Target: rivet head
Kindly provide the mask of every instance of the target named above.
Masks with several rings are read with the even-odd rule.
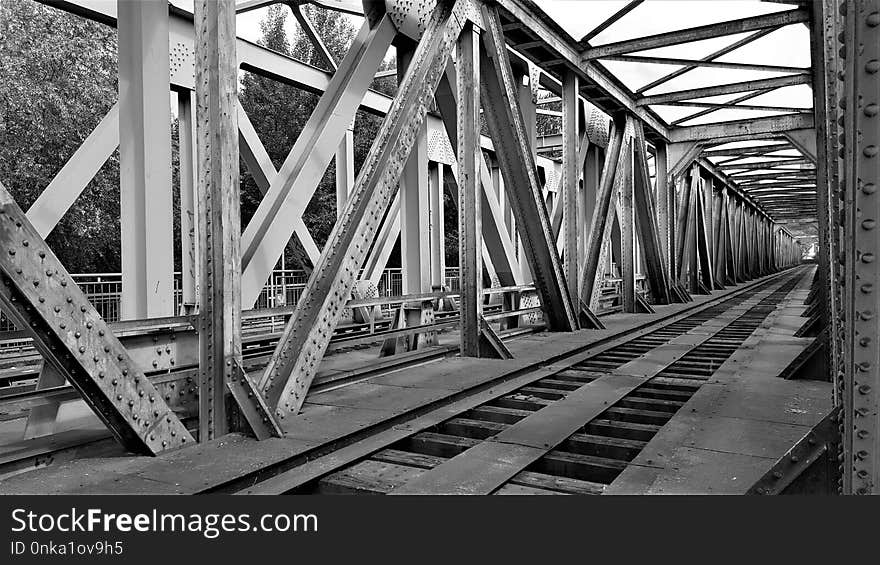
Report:
[[[875,11],[871,13],[866,17],[866,24],[870,27],[877,27],[880,23],[880,12]]]
[[[880,71],[880,61],[876,60],[869,60],[865,65],[865,71],[870,74],[874,74]]]
[[[9,251],[8,252],[10,256],[15,256],[16,252],[14,249],[9,249]]]
[[[870,393],[872,389],[869,385],[860,385],[858,388],[859,393],[863,395],[866,395]]]
[[[861,224],[863,229],[867,230],[871,230],[875,229],[876,225],[876,221],[872,219],[865,219],[867,220],[863,220]]]
[[[876,115],[880,112],[880,107],[877,103],[872,103],[866,105],[863,111],[866,116],[872,117]]]
[[[876,185],[873,183],[866,183],[862,185],[861,190],[864,194],[868,195],[873,194],[876,192]]]
[[[864,263],[871,263],[874,261],[875,257],[873,253],[863,253],[861,256],[861,261]]]
[[[875,157],[878,153],[878,147],[875,145],[867,145],[863,150],[863,154],[867,157],[871,158]]]

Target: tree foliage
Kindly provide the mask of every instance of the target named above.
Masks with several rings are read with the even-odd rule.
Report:
[[[117,99],[116,31],[110,27],[28,0],[3,0],[0,4],[0,111],[0,180],[26,211],[110,108]],[[118,271],[120,267],[119,188],[119,155],[114,153],[46,240],[69,270],[76,272]]]
[[[117,100],[117,48],[116,29],[30,0],[2,0],[0,8],[0,110],[0,179],[25,211],[31,205]],[[69,270],[76,272],[116,272],[120,271],[119,156],[115,152],[50,235],[47,240]],[[317,95],[254,73],[242,73],[240,99],[276,168],[280,168],[318,101]],[[261,45],[325,70],[330,69],[308,37],[294,21],[288,5],[278,4],[269,7],[261,24]],[[337,63],[343,59],[357,32],[349,18],[338,12],[309,5],[301,7]],[[331,162],[303,216],[318,246],[325,244],[336,218],[335,165]],[[381,123],[381,118],[359,110],[355,119],[354,154],[355,171],[360,170]],[[175,268],[180,269],[178,169],[178,124],[172,120],[172,169],[174,192]],[[242,163],[241,187],[242,227],[250,220],[263,196]],[[286,255],[288,268],[311,268],[303,250],[294,237]],[[391,96],[397,88],[394,76],[376,80],[371,87]],[[394,61],[384,64],[383,69],[394,68]]]
[[[276,168],[280,168],[318,101],[317,95],[254,73],[246,73],[241,82],[240,100]],[[293,19],[290,10],[286,5],[277,4],[269,7],[261,23],[262,36],[259,43],[263,46],[306,63],[327,70],[331,70],[304,31],[295,25],[295,31],[289,38],[286,28],[288,19]],[[320,247],[326,242],[336,218],[335,165],[331,162],[304,214],[303,220]],[[310,20],[337,64],[344,58],[356,32],[350,20],[341,13],[312,6],[302,6],[303,14]],[[359,112],[355,125],[355,170],[357,171],[364,160],[380,123],[378,118]],[[252,217],[262,197],[252,178],[243,166],[242,171],[242,219],[245,224]],[[288,267],[309,269],[310,265],[301,246],[294,237],[292,245],[288,246]]]

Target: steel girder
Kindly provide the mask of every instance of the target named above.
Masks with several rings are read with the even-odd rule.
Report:
[[[198,0],[195,4],[196,64],[196,108],[198,171],[198,206],[200,214],[200,305],[198,317],[199,335],[199,434],[202,441],[225,435],[229,430],[225,394],[229,391],[258,440],[283,434],[243,368],[241,334],[241,268],[239,162],[237,111],[237,91],[238,73],[235,55],[235,6],[233,0]]]
[[[269,405],[282,418],[299,410],[338,320],[381,221],[397,190],[403,166],[415,141],[415,134],[425,119],[427,108],[436,89],[466,18],[462,2],[440,1],[433,12],[389,111],[353,188],[343,213],[338,220],[304,290],[297,309],[287,324],[260,383],[260,387]]]
[[[0,254],[0,268],[4,280],[0,287],[0,302],[17,326],[30,332],[38,350],[48,362],[82,394],[83,398],[126,449],[138,453],[153,454],[193,442],[193,438],[146,377],[141,372],[120,343],[4,187],[0,184],[0,241],[4,242],[4,253]]]
[[[531,145],[526,135],[524,120],[519,107],[517,88],[508,58],[507,50],[496,9],[484,6],[482,10],[486,31],[482,35],[484,48],[481,52],[481,83],[483,95],[493,102],[484,108],[484,115],[496,152],[527,260],[532,272],[549,327],[557,330],[570,331],[579,328],[577,313],[566,286],[562,264],[557,253],[551,225],[542,194]]]
[[[459,225],[460,327],[460,350],[462,356],[480,357],[482,315],[481,210],[479,194],[481,190],[480,169],[483,159],[479,145],[480,125],[480,35],[472,23],[465,26],[457,45],[456,73],[457,109],[458,209]]]
[[[622,171],[626,165],[625,160],[626,151],[624,147],[627,139],[627,120],[620,120],[614,124],[606,153],[598,191],[596,205],[591,221],[590,234],[586,248],[583,271],[581,278],[581,301],[591,308],[595,306],[599,290],[598,279],[602,274],[603,259],[607,248],[613,217],[612,205],[618,190],[618,171]]]
[[[876,192],[880,179],[880,0],[855,0],[841,3],[829,16],[839,18],[841,58],[839,78],[843,80],[843,124],[841,140],[843,173],[840,177],[846,200],[846,218],[842,225],[844,240],[845,323],[844,364],[839,395],[844,414],[843,431],[843,489],[845,493],[876,494],[880,488],[880,392],[880,344],[878,338],[880,271],[880,242],[876,233],[880,220],[880,195]]]

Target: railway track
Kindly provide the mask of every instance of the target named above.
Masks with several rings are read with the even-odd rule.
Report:
[[[381,447],[368,455],[319,474],[296,468],[245,491],[250,493],[347,494],[427,493],[512,494],[601,494],[669,420],[766,319],[802,278],[804,270],[796,269],[742,291],[699,312],[667,324],[591,356],[575,364],[513,389]],[[320,467],[320,461],[305,464]]]
[[[382,428],[365,429],[283,468],[208,489],[219,492],[262,492],[329,493],[375,493],[402,492],[401,488],[468,450],[486,443],[530,417],[576,393],[585,386],[709,323],[761,293],[767,294],[760,309],[751,309],[708,340],[619,401],[589,422],[497,489],[498,494],[515,493],[549,494],[600,493],[660,428],[754,329],[774,306],[800,278],[804,271],[795,269],[752,284],[736,292],[633,330],[634,339],[621,336],[604,339],[589,347],[566,354],[566,358],[584,357],[562,370],[530,369],[531,373],[548,373],[540,379],[526,374],[516,377],[529,383],[506,391],[450,417],[382,446],[368,454],[314,476],[309,476],[292,486],[277,487],[277,480],[288,486],[285,475],[292,466],[316,462],[364,439],[382,434]],[[31,463],[10,458],[3,461],[3,468],[29,467]],[[485,389],[500,381],[463,394],[468,402],[484,393]],[[416,419],[435,408],[429,405],[422,411],[403,418]],[[56,458],[52,448],[39,454],[40,460]],[[75,458],[77,445],[64,446]],[[400,428],[398,422],[387,422],[388,427]],[[552,362],[563,367],[567,363],[560,359]],[[57,390],[60,400],[66,391]],[[597,354],[582,354],[597,349]]]

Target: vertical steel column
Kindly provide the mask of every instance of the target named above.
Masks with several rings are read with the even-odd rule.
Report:
[[[876,191],[880,182],[880,0],[856,0],[841,4],[838,13],[844,17],[843,47],[844,59],[841,73],[844,83],[845,108],[841,144],[844,148],[842,181],[847,199],[851,200],[843,226],[845,231],[845,265],[847,340],[845,344],[845,373],[842,400],[846,433],[843,438],[844,452],[844,493],[875,494],[880,492],[880,346],[878,340],[880,317],[880,241],[876,230],[880,221],[880,197]]]
[[[258,439],[281,433],[271,425],[271,418],[242,368],[241,331],[241,268],[239,160],[237,110],[238,68],[235,47],[235,0],[199,0],[194,4],[196,96],[196,114],[200,227],[201,296],[198,327],[199,335],[199,439],[205,441],[226,434],[230,427],[226,402],[227,389],[231,392]]]
[[[580,258],[579,263],[581,270],[586,261],[586,256],[592,218],[595,213],[602,166],[602,157],[600,153],[600,149],[597,145],[591,144],[588,148],[583,170],[583,180],[581,188],[581,205],[579,209],[582,213],[579,217],[579,248]]]
[[[194,91],[179,91],[178,96],[179,180],[181,241],[182,291],[182,313],[194,313],[198,304],[199,258],[198,246],[199,236],[198,232],[197,181],[196,153],[194,136],[196,127],[194,105]]]
[[[199,429],[201,442],[227,434],[229,429],[226,406],[226,381],[235,377],[233,364],[241,365],[239,188],[237,112],[235,108],[237,72],[234,45],[235,31],[234,2],[226,1],[198,0],[194,6],[195,18],[197,151],[199,162],[198,188],[200,217],[201,296],[199,318]]]
[[[667,149],[666,143],[655,143],[655,185],[657,209],[656,213],[658,230],[663,259],[670,275],[675,272],[674,265],[672,240],[674,228],[673,218],[675,205],[674,196],[674,185],[670,185],[668,177]]]
[[[580,167],[579,154],[578,115],[579,102],[578,89],[578,78],[573,71],[565,71],[563,75],[562,94],[562,119],[563,169],[561,182],[563,217],[563,266],[565,281],[573,301],[577,304],[579,290],[578,285],[578,227],[577,223],[579,171]]]
[[[623,162],[623,169],[616,172],[623,177],[618,185],[618,192],[615,196],[617,217],[620,230],[620,250],[619,267],[622,280],[622,306],[624,312],[633,313],[637,311],[636,299],[635,238],[635,220],[633,174],[633,160],[637,141],[634,137],[630,137],[622,150]],[[626,131],[633,132],[632,126],[628,125]],[[632,124],[633,118],[628,116],[626,120]]]
[[[455,1],[457,13],[453,18],[453,2],[443,1],[435,6],[412,60],[389,110],[379,130],[344,210],[330,236],[298,303],[298,307],[289,320],[261,380],[260,387],[268,402],[280,417],[299,411],[356,279],[383,218],[397,192],[402,170],[413,146],[462,27],[461,4]]]
[[[445,271],[446,267],[445,254],[444,197],[444,163],[438,163],[429,164],[430,221],[431,281],[432,288],[437,289],[445,285]]]
[[[479,166],[482,158],[480,146],[480,102],[479,35],[472,23],[465,27],[457,43],[457,111],[458,189],[460,298],[460,350],[462,356],[475,357],[480,356],[480,329],[482,314],[481,214],[479,193],[480,187]]]
[[[518,99],[524,126],[526,137],[529,141],[534,159],[537,155],[536,147],[537,125],[537,108],[532,86],[530,73],[526,72],[520,84]],[[528,262],[521,237],[517,234],[517,257],[519,261],[520,271],[523,284],[530,284],[534,282],[533,276]],[[513,189],[505,183],[504,187],[506,191]],[[510,203],[510,195],[506,195],[505,201]],[[515,217],[510,224],[515,227]],[[514,228],[514,235],[517,233]]]
[[[430,222],[429,207],[427,142],[427,124],[423,123],[419,129],[415,143],[404,167],[400,184],[400,195],[401,207],[400,215],[401,237],[402,289],[403,294],[416,294],[430,291],[430,235],[427,228]],[[397,65],[398,81],[402,80],[413,54],[413,49],[398,47]]]
[[[141,2],[119,1],[117,18],[120,116],[120,181],[122,272],[121,318],[128,319],[173,315],[173,254],[169,252],[173,246],[173,215],[172,200],[169,42],[168,4],[161,2]]]

